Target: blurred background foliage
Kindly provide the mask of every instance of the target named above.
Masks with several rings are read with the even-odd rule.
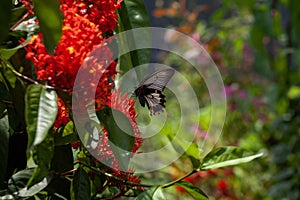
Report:
[[[145,3],[150,16],[151,26],[158,26],[172,28],[187,34],[202,44],[209,53],[221,72],[225,84],[228,103],[227,117],[222,137],[217,145],[234,145],[258,151],[262,149],[266,154],[265,158],[243,165],[228,169],[200,172],[188,178],[187,181],[194,183],[216,199],[300,199],[300,147],[299,131],[300,113],[300,68],[299,64],[300,42],[300,8],[295,0],[226,0],[222,1],[182,0],[177,1],[171,0],[146,0]],[[174,55],[167,55],[162,52],[157,57],[162,59],[170,66],[174,66],[184,72],[197,92],[197,96],[202,110],[208,109],[209,97],[205,84],[198,75],[194,75],[192,67]],[[185,172],[190,164],[182,160],[172,166],[172,176],[176,176],[180,172]],[[200,135],[206,131],[206,127],[201,127],[201,123],[196,125]],[[176,100],[169,99],[167,107],[176,107]],[[184,195],[184,189],[177,187],[176,192]],[[192,49],[188,45],[182,48]],[[170,190],[170,194],[175,192]]]

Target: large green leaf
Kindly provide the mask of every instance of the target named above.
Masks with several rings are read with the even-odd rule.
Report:
[[[13,175],[9,181],[8,182],[8,189],[7,191],[8,195],[0,197],[0,199],[16,199],[22,197],[30,197],[36,194],[45,188],[50,182],[53,177],[53,173],[50,173],[39,182],[34,185],[30,188],[26,187],[26,184],[30,178],[33,174],[33,169],[25,169]]]
[[[52,134],[48,134],[44,141],[38,145],[34,146],[32,153],[33,159],[37,166],[34,171],[33,175],[30,179],[27,184],[28,188],[36,184],[46,177],[49,174],[51,166],[51,162],[53,157],[54,151],[54,139]]]
[[[34,6],[34,11],[38,18],[40,27],[40,31],[43,35],[44,43],[47,49],[51,54],[59,41],[62,33],[62,14],[59,7],[59,1],[57,0],[46,1],[38,0],[33,0]]]
[[[0,17],[1,21],[0,26],[0,42],[4,41],[9,31],[9,27],[11,12],[12,5],[10,0],[2,0],[0,3]]]
[[[6,115],[0,119],[0,139],[1,143],[0,148],[0,156],[1,160],[0,165],[0,184],[4,181],[6,173],[7,166],[8,152],[9,133],[9,128],[8,119],[7,115]]]
[[[73,188],[75,200],[83,200],[90,199],[90,183],[88,173],[81,167],[79,167],[76,171],[74,177],[73,184]]]
[[[30,187],[31,188],[26,187],[20,190],[19,189],[18,196],[23,197],[31,197],[36,194],[40,192],[42,190],[48,186],[52,179],[54,174],[55,173],[51,172],[39,182]]]
[[[165,200],[165,198],[162,192],[162,190],[160,186],[155,186],[157,187],[152,187],[146,190],[140,194],[134,199],[136,200]]]
[[[13,193],[18,191],[21,188],[25,188],[28,181],[32,175],[34,170],[35,169],[31,168],[29,169],[25,169],[21,171],[18,172],[11,177],[8,182],[8,190],[10,194],[14,194]]]
[[[25,118],[27,126],[28,136],[28,146],[30,150],[34,146],[40,144],[44,140],[47,135],[49,130],[53,124],[56,117],[57,111],[58,110],[57,103],[57,96],[55,91],[48,91],[41,85],[30,85],[27,89],[25,97]]]
[[[147,14],[147,11],[144,5],[143,1],[137,0],[124,0],[121,4],[121,8],[118,12],[119,16],[119,24],[117,32],[121,32],[129,30],[136,28],[149,27],[150,25],[149,18]],[[149,49],[144,49],[140,50],[135,50],[123,55],[119,58],[119,62],[120,70],[124,72],[128,71],[132,67],[137,66],[141,64],[149,63],[151,52]],[[119,38],[124,41],[119,42],[119,48],[126,48],[126,42],[130,38]],[[148,36],[144,35],[143,38],[144,40],[148,40],[150,44],[151,42],[150,32]],[[130,40],[131,43],[138,42],[131,39]],[[129,37],[128,33],[125,37]]]
[[[263,156],[263,153],[254,154],[252,151],[247,150],[237,147],[230,146],[226,147],[223,147],[217,148],[213,150],[205,156],[203,160],[201,165],[200,170],[207,170],[212,169],[229,166],[235,165],[248,162],[256,158]]]
[[[175,184],[185,189],[194,199],[201,200],[208,200],[208,196],[201,190],[197,187],[191,183],[183,181],[179,181],[181,182],[178,182]]]
[[[125,114],[118,110],[113,109],[108,107],[106,107],[102,110],[97,112],[97,115],[100,121],[104,126],[109,133],[108,136],[110,143],[111,148],[116,158],[120,164],[123,170],[127,170],[133,147],[134,143],[134,136],[133,138],[134,133],[133,128],[130,121]]]

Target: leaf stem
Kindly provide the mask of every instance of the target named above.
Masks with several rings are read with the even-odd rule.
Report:
[[[194,169],[193,170],[181,177],[171,182],[167,183],[163,185],[162,184],[162,188],[166,188],[172,186],[178,182],[186,178],[194,173],[198,172],[198,170]]]

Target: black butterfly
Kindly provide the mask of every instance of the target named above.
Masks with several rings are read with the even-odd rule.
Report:
[[[175,71],[172,69],[164,69],[159,71],[158,71],[148,76],[141,82],[139,86],[134,92],[134,93],[138,98],[141,105],[141,106],[145,107],[145,103],[150,111],[150,115],[155,115],[160,113],[165,107],[165,95],[162,94],[162,92],[169,81],[172,77]]]

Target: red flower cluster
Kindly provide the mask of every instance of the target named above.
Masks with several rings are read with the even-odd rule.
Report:
[[[116,9],[120,7],[120,1],[112,0],[60,0],[60,7],[64,16],[62,32],[61,38],[54,51],[53,55],[49,54],[42,40],[42,33],[31,37],[31,41],[24,46],[27,51],[26,57],[32,61],[34,65],[38,80],[47,82],[48,84],[57,88],[61,91],[68,91],[68,95],[72,94],[79,99],[83,99],[83,105],[75,109],[81,109],[85,108],[89,94],[95,94],[96,104],[96,110],[101,110],[106,105],[122,112],[127,116],[131,123],[135,134],[135,140],[132,155],[140,148],[142,141],[138,127],[135,120],[137,116],[134,107],[135,101],[126,95],[122,95],[119,91],[113,91],[114,84],[113,79],[117,73],[116,68],[116,64],[113,60],[113,54],[105,43],[105,36],[111,33],[117,24],[117,20]],[[103,134],[99,134],[99,142],[96,150],[99,154],[99,158],[113,160],[111,167],[117,169],[119,164],[113,154],[108,142],[108,132],[103,128]],[[68,111],[63,103],[71,103],[58,100],[59,107],[58,116],[53,126],[57,128],[68,122]],[[113,170],[114,175],[132,182],[140,182],[138,178],[131,173],[123,173],[118,170]],[[23,3],[31,14],[34,12],[29,0],[23,0]],[[73,88],[79,70],[84,73],[80,73],[80,88]]]
[[[61,88],[71,92],[75,81],[76,75],[84,60],[99,45],[104,46],[103,42],[105,38],[103,36],[107,31],[112,31],[117,24],[117,20],[116,9],[120,7],[120,1],[110,0],[100,0],[96,1],[88,0],[60,0],[60,7],[64,16],[62,34],[61,38],[55,50],[53,56],[49,54],[42,41],[42,34],[32,36],[31,41],[24,47],[27,51],[26,57],[33,62],[38,79],[58,88]],[[87,88],[96,88],[96,98],[100,98],[102,107],[109,99],[113,85],[112,79],[116,73],[115,67],[116,63],[112,59],[112,54],[109,49],[103,47],[99,53],[101,57],[90,62],[88,67],[90,70],[88,76],[94,77],[96,73],[103,73],[98,85],[94,86],[92,82],[88,78],[83,85]],[[29,13],[34,13],[30,0],[22,0]],[[104,66],[107,62],[111,63],[109,67]],[[61,121],[55,124],[62,124]]]

